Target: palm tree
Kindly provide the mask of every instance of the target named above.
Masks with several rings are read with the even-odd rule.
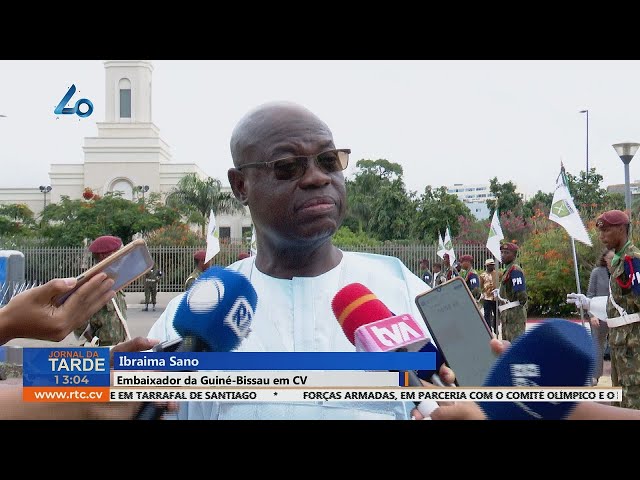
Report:
[[[208,177],[204,180],[199,178],[194,172],[182,177],[167,197],[166,204],[170,207],[175,207],[189,217],[189,221],[200,225],[202,236],[205,237],[206,225],[209,217],[209,213],[212,209],[215,214],[231,214],[245,211],[244,207],[231,192],[222,192],[222,183],[217,179]]]

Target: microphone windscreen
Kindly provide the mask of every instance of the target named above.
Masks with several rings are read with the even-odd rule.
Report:
[[[202,273],[183,297],[176,311],[174,318],[174,328],[183,337],[194,337],[203,342],[209,351],[226,352],[236,349],[240,343],[250,332],[250,326],[254,316],[257,305],[257,293],[246,276],[242,273],[224,268],[211,266]]]
[[[440,368],[444,363],[444,359],[441,353],[433,343],[429,340],[418,352],[430,352],[435,353],[435,370],[417,370],[416,373],[419,378],[426,381],[431,382],[433,375],[438,373]]]
[[[498,358],[482,386],[489,387],[502,386],[509,387],[582,387],[591,385],[592,374],[595,364],[595,347],[591,336],[582,325],[563,319],[548,319],[529,330],[516,339],[508,350]],[[575,407],[576,402],[541,402],[511,401],[509,402],[477,402],[489,419],[506,419],[513,420],[536,419],[565,419]]]
[[[362,326],[383,319],[393,317],[393,313],[365,286],[359,283],[352,283],[342,288],[334,297],[332,301],[332,309],[346,336],[352,344],[355,344],[354,334],[357,329]]]

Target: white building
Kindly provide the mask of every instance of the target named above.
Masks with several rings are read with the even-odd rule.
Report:
[[[451,186],[447,186],[447,193],[457,196],[460,200],[464,202],[476,219],[481,220],[489,218],[490,212],[486,204],[486,200],[495,200],[495,197],[490,193],[490,184],[454,184]]]
[[[173,163],[168,144],[160,137],[159,130],[152,120],[152,77],[153,67],[151,61],[133,60],[105,61],[105,122],[96,122],[98,132],[96,137],[86,137],[83,145],[84,163],[51,164],[49,173],[51,192],[43,193],[37,188],[10,188],[0,189],[0,204],[25,203],[38,216],[46,203],[57,202],[64,196],[74,199],[80,199],[85,188],[90,188],[94,193],[102,195],[107,192],[122,191],[124,198],[134,199],[134,186],[149,185],[147,195],[157,191],[165,197],[185,174],[194,173],[203,178],[209,176],[195,163]],[[220,215],[216,217],[221,237],[229,236],[236,238],[250,234],[252,222],[247,208],[246,215]]]

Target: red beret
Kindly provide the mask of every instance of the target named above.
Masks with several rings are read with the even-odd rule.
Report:
[[[118,237],[112,236],[100,236],[91,243],[88,248],[90,252],[95,253],[109,253],[117,250],[121,248],[123,244],[122,240]]]
[[[462,255],[459,260],[461,262],[470,261],[468,262],[473,262],[473,257],[470,255]]]
[[[202,249],[195,252],[193,258],[198,261],[199,260],[204,261],[206,256],[206,250]]]
[[[517,252],[518,251],[518,247],[515,243],[509,242],[504,242],[506,243],[502,243],[500,247],[500,250],[505,250]]]
[[[596,224],[597,228],[609,226],[626,225],[630,223],[629,218],[626,213],[620,210],[610,210],[603,213],[596,219]]]
[[[442,258],[446,258],[444,257],[448,258],[450,257],[448,253],[444,253]]]
[[[242,253],[239,253],[237,258],[240,260],[245,259],[250,257],[250,255],[249,254],[245,252],[240,252]]]

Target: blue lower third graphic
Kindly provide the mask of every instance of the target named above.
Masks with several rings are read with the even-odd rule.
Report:
[[[24,387],[35,386],[110,386],[110,351],[108,347],[87,348],[83,347],[74,347],[70,348],[23,348],[23,383]]]
[[[429,352],[252,352],[114,352],[114,370],[133,370],[146,369],[170,371],[178,371],[187,369],[200,370],[368,370],[435,370],[435,353]]]

